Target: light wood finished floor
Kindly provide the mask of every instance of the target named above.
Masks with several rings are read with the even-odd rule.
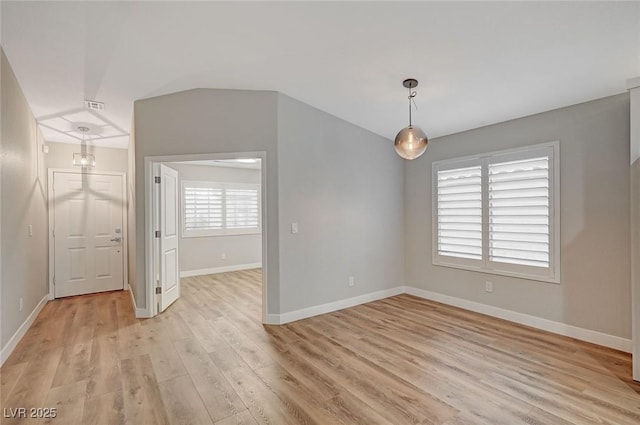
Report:
[[[3,418],[2,423],[113,424],[153,425],[168,424],[213,424],[222,425],[261,424],[360,424],[365,425],[452,424],[546,424],[640,424],[640,386],[631,382],[630,355],[404,295],[281,326],[263,327],[260,322],[261,283],[260,269],[183,279],[183,297],[158,318],[135,320],[127,291],[56,300],[48,304],[1,370],[2,408],[55,407],[59,416],[53,420],[14,420]]]

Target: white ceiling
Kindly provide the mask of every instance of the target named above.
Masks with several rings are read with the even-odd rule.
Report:
[[[225,88],[279,91],[391,139],[407,122],[407,93],[400,83],[409,76],[420,80],[414,122],[422,127],[431,138],[623,92],[626,79],[640,75],[640,2],[408,2],[255,2],[1,2],[1,43],[37,118],[59,115],[82,108],[84,98],[105,102],[104,119],[129,132],[134,100],[194,88]],[[106,146],[126,147],[127,137],[97,140]]]

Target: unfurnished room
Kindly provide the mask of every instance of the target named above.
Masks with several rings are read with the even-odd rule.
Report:
[[[640,1],[510,2],[456,1],[1,1],[0,6],[0,386],[1,424],[170,425],[438,425],[597,424],[636,425],[640,423]]]

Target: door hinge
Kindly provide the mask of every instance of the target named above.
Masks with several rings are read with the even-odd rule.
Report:
[[[159,238],[161,237],[161,233],[160,230],[156,230],[158,231],[155,231],[155,238]]]
[[[55,286],[56,282],[56,279],[54,274],[53,279],[53,283]]]
[[[161,177],[159,176],[155,176],[154,178],[154,182],[158,184],[161,183]]]
[[[155,293],[157,294],[161,294],[161,287],[156,287],[155,289]]]

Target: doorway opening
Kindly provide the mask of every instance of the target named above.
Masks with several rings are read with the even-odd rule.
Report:
[[[232,280],[242,274],[255,282],[255,289],[261,290],[262,310],[260,320],[265,324],[267,319],[266,226],[266,203],[265,152],[242,152],[229,154],[183,155],[145,158],[145,190],[147,295],[149,314],[153,316],[162,312],[181,296],[181,284],[208,281],[219,283],[223,280]],[[221,273],[237,273],[228,276]]]

